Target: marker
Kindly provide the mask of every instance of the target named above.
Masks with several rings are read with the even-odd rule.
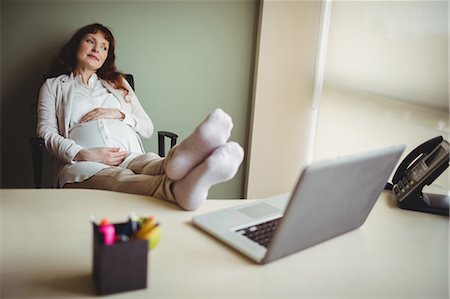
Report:
[[[143,235],[147,234],[156,224],[157,222],[155,218],[151,216],[152,217],[145,218],[141,218],[140,221],[140,229],[137,231],[136,236],[138,239]]]
[[[145,221],[141,226],[140,230],[137,232],[136,237],[138,239],[144,239],[148,240],[148,244],[149,250],[155,248],[156,246],[159,242],[161,238],[161,231],[160,224],[156,221],[154,217],[150,217],[145,220]]]
[[[111,245],[115,243],[115,228],[113,224],[109,223],[109,220],[105,218],[103,218],[99,226],[99,230],[103,235],[103,240],[105,245]]]
[[[157,223],[146,238],[149,240],[149,249],[153,249],[159,244],[161,237],[161,229],[159,225],[159,223]]]

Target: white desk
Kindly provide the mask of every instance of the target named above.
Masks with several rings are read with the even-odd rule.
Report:
[[[1,298],[54,298],[95,297],[94,283],[91,277],[92,249],[92,229],[87,217],[93,213],[98,218],[107,217],[114,222],[125,222],[130,211],[134,211],[140,216],[154,215],[162,222],[163,236],[160,245],[149,255],[149,285],[147,289],[121,293],[117,297],[132,298],[302,298],[448,298],[448,248],[449,230],[447,217],[400,210],[385,195],[381,196],[365,224],[357,230],[264,266],[257,265],[241,255],[193,226],[190,221],[193,215],[242,203],[238,200],[209,200],[199,210],[192,212],[181,211],[171,204],[142,196],[94,190],[1,190],[1,216],[2,222],[1,247]]]

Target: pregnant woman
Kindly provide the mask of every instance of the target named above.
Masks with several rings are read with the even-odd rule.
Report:
[[[59,161],[55,178],[55,186],[63,188],[90,188],[149,195],[157,198],[174,202],[184,209],[191,210],[198,208],[207,197],[209,188],[213,185],[231,179],[236,173],[244,157],[243,149],[236,142],[227,142],[233,125],[231,118],[222,109],[216,109],[182,142],[170,150],[166,158],[161,158],[156,153],[145,153],[140,137],[151,138],[153,131],[153,123],[141,105],[133,90],[115,66],[115,41],[110,29],[100,24],[92,24],[79,29],[61,49],[55,61],[50,74],[40,89],[38,104],[37,135],[44,139],[46,149]]]

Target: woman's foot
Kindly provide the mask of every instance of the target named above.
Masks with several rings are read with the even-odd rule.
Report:
[[[218,108],[211,113],[195,130],[192,134],[180,143],[174,150],[173,157],[167,162],[166,173],[169,178],[176,181],[182,179],[189,171],[202,162],[218,147],[226,143],[230,136],[233,125],[231,117],[222,110]]]
[[[234,177],[244,157],[244,152],[241,146],[235,142],[229,142],[219,147],[202,163],[189,172],[182,180],[174,182],[172,189],[173,194],[177,203],[185,210],[195,210],[206,200],[209,188],[218,183],[227,181]]]

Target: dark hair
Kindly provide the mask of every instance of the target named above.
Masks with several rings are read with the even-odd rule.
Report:
[[[106,27],[99,23],[95,23],[83,27],[76,31],[69,41],[62,47],[51,68],[50,73],[46,75],[47,78],[56,77],[63,74],[69,75],[75,68],[77,64],[76,53],[81,41],[86,34],[101,32],[106,40],[109,42],[108,55],[102,67],[96,72],[99,77],[113,84],[116,88],[125,90],[128,95],[129,90],[125,86],[123,82],[124,74],[118,71],[115,65],[115,40],[110,30]]]

